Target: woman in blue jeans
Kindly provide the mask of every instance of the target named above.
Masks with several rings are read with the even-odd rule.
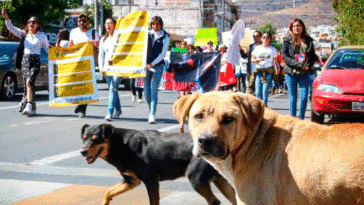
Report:
[[[277,68],[278,64],[277,58],[278,54],[276,49],[272,46],[270,44],[272,40],[272,36],[269,32],[265,32],[262,36],[262,44],[256,47],[252,53],[252,58],[251,62],[256,63],[256,65],[251,77],[252,78],[251,83],[255,82],[255,96],[263,100],[267,107],[268,101],[268,95],[269,89],[272,83],[273,77],[274,72],[275,74],[275,68]]]
[[[291,116],[296,116],[297,106],[297,91],[298,85],[300,90],[299,95],[300,100],[299,103],[299,118],[304,119],[307,106],[309,87],[311,80],[308,72],[313,66],[315,59],[315,51],[313,43],[313,39],[307,34],[306,28],[302,20],[298,19],[294,19],[289,26],[289,34],[284,38],[283,42],[282,53],[282,57],[286,65],[284,69],[285,74],[285,78],[288,90],[289,95],[290,113]]]
[[[154,16],[152,19],[150,24],[152,29],[148,32],[148,44],[146,72],[146,76],[144,80],[144,87],[145,97],[149,107],[149,111],[148,124],[155,124],[155,116],[157,107],[158,99],[158,88],[161,80],[165,65],[164,62],[164,58],[167,52],[169,44],[170,36],[163,28],[163,23],[162,18],[158,16]]]
[[[120,116],[122,112],[121,110],[119,94],[118,93],[118,88],[122,80],[122,78],[121,77],[113,76],[105,76],[109,88],[109,92],[108,109],[107,114],[105,118],[105,120],[112,121],[113,118],[116,118]],[[106,19],[105,24],[106,34],[105,36],[101,38],[100,42],[98,59],[101,73],[103,73],[103,66],[104,68],[106,62],[105,59],[107,59],[109,54],[112,49],[112,44],[113,46],[112,40],[116,22],[112,17],[111,19],[110,17]],[[116,110],[114,114],[114,109]]]

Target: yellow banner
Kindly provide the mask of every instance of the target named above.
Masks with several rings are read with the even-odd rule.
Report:
[[[77,57],[85,56],[89,56],[93,55],[93,46],[89,42],[85,42],[85,43],[78,44],[74,46],[70,47],[61,47],[55,46],[50,48],[49,51],[49,60],[66,59],[71,59]]]
[[[119,18],[116,25],[116,29],[125,29],[137,27],[148,27],[149,13],[150,12],[142,11],[137,11],[139,12],[135,12],[131,13],[125,17],[123,18]]]
[[[137,76],[144,77],[146,76],[145,72],[146,60],[148,41],[148,26],[149,12],[145,11],[139,11],[137,12],[131,13],[127,16],[123,18],[119,18],[116,25],[113,38],[114,41],[113,52],[110,59],[106,59],[106,64],[103,69],[105,71],[105,75],[122,76]]]
[[[112,60],[112,65],[117,66],[127,66],[125,65],[132,67],[139,67],[143,65],[143,55],[135,55],[129,54],[127,55],[119,55],[115,56]]]
[[[91,61],[89,60],[81,60],[81,61],[65,63],[62,63],[56,64],[53,66],[54,74],[63,74],[77,72],[88,71],[90,72],[91,65]]]
[[[116,51],[116,52],[125,53],[133,52],[136,53],[142,53],[144,48],[144,45],[142,44],[125,44],[120,46],[119,46]]]
[[[125,43],[143,43],[144,41],[146,32],[144,31],[133,31],[129,33],[118,34],[118,42]]]
[[[94,103],[99,101],[99,99],[95,77],[95,66],[93,54],[93,45],[87,42],[86,43],[78,44],[74,46],[65,48],[55,47],[50,48],[49,53],[48,71],[49,73],[49,106],[68,106],[81,104]]]
[[[75,84],[68,85],[64,85],[54,86],[54,97],[66,97],[78,95],[84,95],[93,94],[94,92],[93,83],[91,82],[87,83]]]
[[[54,84],[58,84],[58,83],[62,84],[67,83],[74,83],[84,81],[91,81],[92,79],[92,73],[90,72],[86,72],[88,73],[79,73],[75,74],[65,75],[54,76]]]

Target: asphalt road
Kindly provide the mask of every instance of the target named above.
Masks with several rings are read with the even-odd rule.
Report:
[[[81,119],[73,113],[74,107],[48,107],[48,95],[46,91],[37,92],[37,115],[33,117],[26,117],[17,112],[17,106],[20,100],[20,95],[10,102],[0,101],[0,182],[0,204],[87,204],[100,204],[105,191],[119,182],[121,177],[115,168],[100,159],[91,165],[86,164],[84,158],[80,155],[79,150],[83,145],[80,137],[81,127],[86,123],[92,125],[104,123],[109,123],[118,127],[129,128],[141,130],[148,129],[153,129],[165,132],[178,132],[179,126],[173,114],[172,109],[173,104],[177,98],[177,92],[171,91],[160,91],[158,107],[156,118],[157,124],[152,125],[147,123],[148,112],[147,103],[136,103],[131,101],[131,91],[119,90],[122,109],[122,117],[111,122],[104,121],[107,109],[108,90],[105,84],[99,84],[100,102],[88,105],[86,117]],[[206,204],[203,198],[194,191],[185,177],[175,180],[161,183],[161,204],[166,205]],[[148,198],[144,184],[114,199],[110,204],[148,204]],[[282,114],[288,114],[288,96],[283,94],[277,94],[269,97],[268,106]],[[214,188],[217,197],[225,204],[229,204],[227,200]],[[305,117],[309,120],[310,116],[310,103]],[[337,123],[326,118],[326,124]]]

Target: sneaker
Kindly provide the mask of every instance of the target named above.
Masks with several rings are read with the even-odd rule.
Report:
[[[35,115],[35,110],[33,110],[33,107],[31,103],[27,103],[24,110],[23,110],[22,114],[24,115],[31,116]]]
[[[105,118],[105,120],[110,121],[112,121],[112,116],[109,114],[107,114]]]
[[[142,103],[143,101],[143,99],[138,99],[138,103]]]
[[[18,108],[18,112],[22,113],[24,110],[26,106],[27,105],[23,102],[20,102],[18,106],[19,110]]]
[[[132,102],[135,102],[136,98],[136,96],[134,94],[132,97]]]
[[[80,106],[76,106],[76,109],[75,107],[74,113],[76,113],[76,114],[80,112]]]
[[[117,119],[115,118],[119,118],[122,113],[122,111],[115,111],[113,117],[111,118]],[[105,117],[105,119],[106,119],[106,118]]]
[[[155,120],[155,116],[153,115],[149,115],[148,123],[151,124],[156,124]]]
[[[85,118],[86,117],[85,113],[81,112],[79,112],[79,118]]]

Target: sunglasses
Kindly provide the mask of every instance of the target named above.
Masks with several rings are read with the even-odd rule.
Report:
[[[80,19],[82,20],[78,20],[78,22],[82,23],[86,23],[87,21],[88,20]]]
[[[36,24],[38,22],[36,21],[28,21],[28,24]]]

